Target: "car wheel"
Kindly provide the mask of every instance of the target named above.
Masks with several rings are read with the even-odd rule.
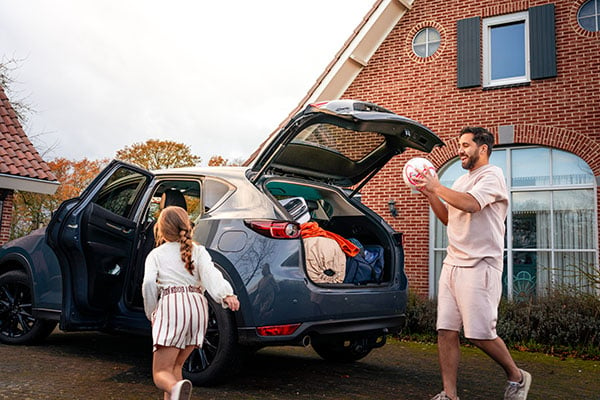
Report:
[[[349,338],[336,337],[328,338],[315,338],[312,342],[312,346],[316,353],[325,360],[339,362],[351,362],[359,360],[363,358],[369,354],[373,348],[382,346],[385,341],[385,335],[381,338],[375,337]]]
[[[237,331],[233,313],[220,305],[207,296],[209,313],[207,330],[202,347],[195,350],[186,361],[183,368],[183,376],[198,386],[207,386],[219,383],[225,378],[238,371],[240,363],[240,355],[237,340]]]
[[[58,323],[54,321],[42,320],[34,317],[32,313],[32,292],[27,275],[21,271],[10,271],[0,276],[0,342],[7,344],[30,344],[38,342],[48,337]]]

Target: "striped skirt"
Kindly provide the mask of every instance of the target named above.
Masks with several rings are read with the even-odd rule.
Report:
[[[191,287],[169,287],[162,291],[156,309],[154,322],[152,326],[153,346],[155,352],[158,346],[175,347],[182,349],[191,345],[201,347],[206,333],[208,322],[208,305],[206,297],[202,294],[199,288]]]

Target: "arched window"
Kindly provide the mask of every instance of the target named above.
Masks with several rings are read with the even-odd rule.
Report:
[[[495,148],[489,162],[498,166],[504,171],[510,198],[505,241],[504,264],[504,295],[510,299],[524,300],[537,296],[543,296],[548,289],[566,286],[585,292],[593,292],[594,288],[590,283],[590,277],[596,276],[597,260],[597,231],[596,188],[594,176],[590,168],[581,158],[564,151],[541,147],[520,147],[516,148]],[[437,296],[437,284],[447,244],[446,227],[431,213],[431,254],[430,295]],[[465,173],[458,158],[449,163],[439,173],[441,183],[450,188],[458,177]]]

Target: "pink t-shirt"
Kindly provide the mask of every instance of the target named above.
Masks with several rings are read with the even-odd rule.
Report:
[[[503,267],[503,254],[505,227],[504,222],[506,218],[508,206],[508,195],[504,176],[501,168],[488,164],[467,173],[456,180],[451,189],[471,194],[479,203],[481,210],[474,213],[465,212],[448,205],[448,222],[447,227],[448,239],[447,256],[443,262],[452,265],[470,267],[485,259],[487,263],[501,271]]]

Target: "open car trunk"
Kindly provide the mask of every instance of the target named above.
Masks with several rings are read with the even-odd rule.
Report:
[[[265,184],[265,188],[281,205],[296,197],[305,200],[310,216],[309,222],[302,224],[305,266],[307,270],[307,275],[312,282],[319,285],[331,285],[347,287],[357,287],[387,285],[399,274],[404,278],[402,252],[400,234],[394,232],[381,218],[360,202],[356,196],[351,198],[341,190],[332,187],[299,180],[283,178],[279,179],[271,179]],[[360,252],[353,256],[337,249],[329,237],[325,237],[329,242],[315,244],[315,240],[322,240],[320,236],[316,239],[304,235],[305,229],[310,223],[314,229],[315,223],[324,231],[335,234],[357,246]],[[294,209],[290,211],[282,205],[282,213],[290,220],[298,220]],[[336,244],[341,250],[344,245]],[[326,270],[333,269],[333,273]]]

